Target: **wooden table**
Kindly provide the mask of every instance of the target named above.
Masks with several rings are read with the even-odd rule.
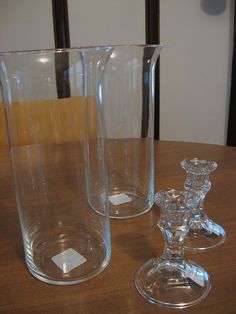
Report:
[[[235,204],[236,188],[236,148],[212,145],[161,141],[155,143],[155,187],[156,191],[170,187],[182,188],[185,175],[179,164],[182,159],[196,157],[203,159],[215,160],[219,165],[219,169],[212,174],[212,190],[208,193],[205,203],[209,216],[226,229],[227,239],[224,244],[210,251],[201,253],[186,253],[187,257],[193,260],[206,269],[211,276],[212,290],[206,299],[199,304],[183,310],[174,310],[150,304],[137,293],[133,283],[134,272],[146,261],[152,257],[161,255],[163,248],[163,238],[156,224],[159,213],[159,208],[155,205],[149,213],[134,219],[119,221],[111,220],[112,242],[112,258],[108,267],[98,276],[84,283],[72,286],[55,286],[43,283],[32,277],[26,268],[24,261],[22,243],[13,189],[13,183],[9,159],[6,151],[0,151],[0,267],[0,313],[19,313],[23,314],[32,313],[71,313],[122,314],[133,313],[137,314],[170,313],[181,311],[185,313],[223,314],[230,313],[236,313],[236,208]]]

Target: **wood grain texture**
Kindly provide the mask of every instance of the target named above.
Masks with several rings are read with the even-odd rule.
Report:
[[[10,131],[10,140],[11,146],[18,146],[32,144],[40,144],[73,142],[82,139],[84,135],[85,125],[87,129],[89,138],[96,136],[97,138],[98,124],[99,119],[97,109],[96,98],[93,96],[84,97],[79,96],[75,97],[58,99],[38,100],[19,102],[14,102],[9,105],[7,109],[8,121]],[[6,133],[4,125],[3,108],[2,104],[0,104],[0,148],[7,148]]]
[[[135,271],[146,261],[152,257],[160,255],[163,249],[163,238],[156,225],[160,210],[154,205],[151,211],[144,215],[130,220],[111,221],[112,243],[112,258],[108,267],[97,277],[79,285],[61,287],[45,284],[32,277],[27,270],[23,258],[23,249],[13,189],[13,182],[8,155],[5,150],[0,150],[0,254],[0,314],[16,313],[20,314],[39,313],[55,314],[60,313],[77,313],[90,314],[94,313],[111,314],[132,314],[177,313],[181,310],[173,310],[150,304],[139,295],[135,289],[133,280]],[[219,164],[219,168],[211,175],[212,187],[205,201],[206,209],[210,217],[225,228],[227,233],[227,239],[224,244],[210,251],[201,253],[192,253],[186,252],[186,256],[205,268],[210,273],[212,284],[212,289],[206,300],[195,306],[180,311],[187,314],[231,314],[236,313],[236,214],[235,205],[236,185],[236,148],[212,145],[174,142],[161,142],[155,142],[155,187],[156,191],[170,187],[182,188],[185,176],[184,172],[180,167],[180,160],[189,157],[196,157],[213,160]]]

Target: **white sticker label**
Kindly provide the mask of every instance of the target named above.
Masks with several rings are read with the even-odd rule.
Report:
[[[112,195],[108,197],[109,201],[114,205],[119,205],[129,202],[133,201],[132,200],[129,196],[123,193],[118,194]]]
[[[87,259],[71,248],[68,249],[52,257],[53,262],[64,272],[62,273],[67,273],[74,269],[75,268],[81,265],[87,261]]]
[[[201,273],[199,273],[197,269],[193,266],[195,265],[188,266],[190,265],[186,265],[185,274],[185,276],[189,278],[199,285],[203,287],[204,287],[204,278],[203,278]]]

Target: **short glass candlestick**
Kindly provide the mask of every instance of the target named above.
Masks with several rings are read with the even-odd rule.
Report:
[[[190,160],[186,159],[181,162],[181,166],[186,172],[186,178],[184,186],[186,191],[194,192],[199,195],[199,203],[197,207],[193,210],[193,214],[191,226],[188,234],[185,239],[185,248],[192,251],[202,251],[210,249],[215,247],[219,245],[225,241],[226,234],[224,229],[209,218],[204,208],[204,200],[206,195],[211,188],[211,183],[209,177],[210,173],[217,168],[217,163],[213,161],[203,160],[199,160],[198,158],[194,158]]]
[[[176,308],[184,308],[195,304],[199,302],[207,296],[211,287],[208,273],[202,268],[193,262],[188,260],[184,259],[184,239],[190,228],[191,212],[198,202],[198,197],[194,194],[187,191],[182,191],[171,189],[157,193],[155,199],[156,204],[161,208],[160,218],[158,222],[158,225],[164,236],[165,242],[165,246],[163,254],[158,258],[154,258],[150,260],[139,269],[135,276],[135,284],[139,293],[150,302],[164,306]]]

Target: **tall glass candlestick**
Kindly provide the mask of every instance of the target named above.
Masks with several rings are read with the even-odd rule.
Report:
[[[217,246],[224,242],[226,237],[226,234],[224,229],[209,218],[204,208],[204,202],[206,195],[211,188],[211,184],[209,176],[211,172],[217,168],[217,163],[213,161],[203,160],[199,160],[198,157],[190,160],[185,159],[181,163],[182,168],[186,171],[186,178],[184,186],[185,190],[197,193],[199,196],[199,203],[196,207],[193,212],[193,216],[191,226],[188,234],[185,240],[185,246],[188,250],[195,251],[201,251],[209,249]]]
[[[163,234],[165,241],[165,246],[164,251],[161,257],[151,259],[139,269],[135,276],[135,285],[140,294],[150,302],[165,306],[177,308],[184,308],[196,304],[206,297],[210,290],[210,283],[209,276],[205,270],[193,262],[188,260],[184,259],[184,239],[189,230],[191,221],[191,212],[198,202],[198,197],[192,193],[185,191],[170,189],[166,191],[161,191],[156,194],[155,203],[160,206],[161,210],[160,218],[158,222],[158,225]]]

